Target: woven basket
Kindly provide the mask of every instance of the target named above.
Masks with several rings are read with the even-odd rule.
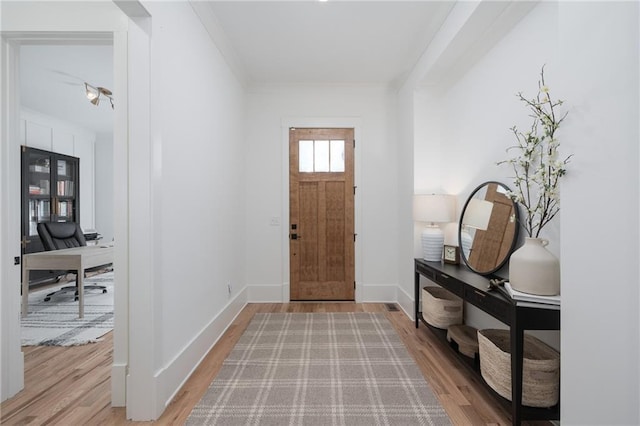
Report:
[[[458,347],[458,351],[462,354],[468,357],[474,358],[479,349],[478,346],[477,329],[470,326],[460,324],[462,325],[453,325],[447,328],[447,339],[450,343],[452,341],[456,343]]]
[[[424,287],[422,293],[422,313],[424,318],[427,323],[435,327],[443,329],[447,329],[450,325],[461,324],[463,319],[463,303],[462,299],[454,295],[441,287]]]
[[[523,405],[534,407],[552,407],[558,403],[559,394],[560,357],[558,352],[535,337],[524,334],[524,341],[522,400]],[[508,330],[485,329],[478,331],[478,338],[481,374],[489,386],[506,399],[511,400],[511,369],[510,334]]]

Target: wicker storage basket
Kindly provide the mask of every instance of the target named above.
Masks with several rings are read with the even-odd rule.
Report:
[[[478,346],[477,329],[467,325],[453,325],[447,328],[447,339],[449,342],[454,341],[458,346],[458,351],[468,357],[474,358],[479,349]]]
[[[454,295],[441,287],[424,287],[422,293],[422,313],[424,318],[427,323],[437,328],[446,329],[451,325],[462,324],[463,303],[462,299]]]
[[[558,404],[559,394],[560,357],[558,352],[535,337],[525,334],[524,341],[522,403],[527,406],[536,407],[550,407]],[[478,331],[478,335],[481,375],[490,387],[506,399],[511,400],[511,369],[510,334],[509,330],[486,329]]]

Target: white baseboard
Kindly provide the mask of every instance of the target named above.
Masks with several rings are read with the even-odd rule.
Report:
[[[258,285],[248,286],[248,303],[285,303],[289,301],[289,282],[282,285]],[[395,302],[397,297],[397,286],[393,284],[387,285],[358,285],[356,288],[356,301],[360,303],[378,303]]]
[[[239,292],[211,322],[193,339],[185,346],[175,358],[168,362],[166,366],[156,375],[159,390],[157,394],[157,406],[164,410],[204,358],[247,304],[247,288]]]
[[[285,294],[283,285],[254,285],[250,286],[247,286],[248,296],[248,303],[285,303],[289,301],[288,285],[286,292],[286,299],[284,299]]]
[[[409,294],[402,288],[398,287],[397,290],[397,302],[400,306],[400,307],[411,320],[415,321],[415,317],[414,312],[415,308],[414,299],[413,295]]]
[[[112,396],[111,405],[114,407],[126,407],[126,393],[121,390],[126,389],[127,364],[125,363],[117,364],[113,363],[111,371],[111,382]]]
[[[358,284],[356,287],[357,292],[356,297],[356,301],[360,303],[395,303],[397,300],[397,285],[393,284],[381,285],[372,285]]]

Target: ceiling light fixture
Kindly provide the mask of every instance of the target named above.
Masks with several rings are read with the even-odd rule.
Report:
[[[98,106],[100,101],[100,96],[103,96],[109,99],[112,109],[114,108],[113,94],[110,90],[102,87],[95,87],[85,82],[86,97],[92,104]]]

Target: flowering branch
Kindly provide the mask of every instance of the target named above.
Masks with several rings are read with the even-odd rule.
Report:
[[[514,150],[519,151],[514,157],[497,163],[498,165],[507,164],[511,165],[515,173],[514,180],[515,189],[507,194],[512,200],[522,205],[525,211],[525,216],[521,223],[529,237],[538,238],[542,228],[554,218],[560,209],[558,186],[560,178],[566,174],[566,166],[572,155],[560,161],[558,152],[559,142],[555,137],[555,133],[568,113],[566,112],[558,119],[555,108],[563,104],[562,100],[553,101],[544,79],[544,65],[541,71],[541,77],[538,83],[538,92],[535,98],[530,100],[524,97],[521,92],[517,93],[518,98],[527,105],[534,120],[529,131],[523,133],[514,126],[510,129],[516,138],[518,144],[507,148],[507,152]]]

